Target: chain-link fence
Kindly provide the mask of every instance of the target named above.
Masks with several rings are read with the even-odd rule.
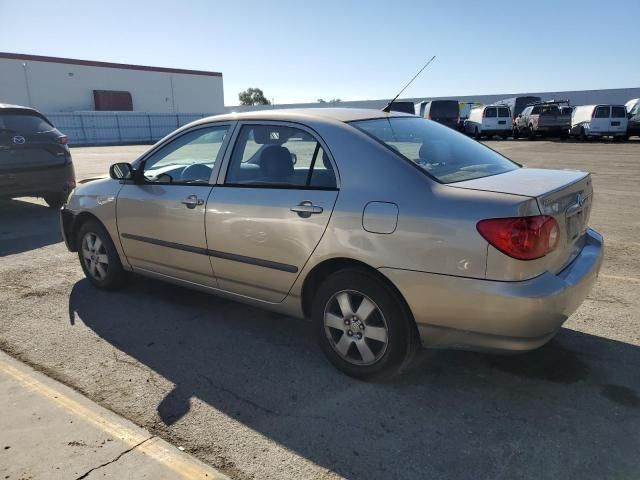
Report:
[[[60,131],[69,137],[69,144],[74,145],[109,145],[147,143],[153,143],[181,126],[198,119],[212,115],[211,113],[186,113],[176,114],[132,112],[60,112],[45,114]]]

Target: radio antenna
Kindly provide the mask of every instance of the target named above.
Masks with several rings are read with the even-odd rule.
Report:
[[[434,55],[416,74],[388,104],[381,110],[386,113],[389,113],[393,104],[409,85],[426,69],[426,67],[437,57]]]

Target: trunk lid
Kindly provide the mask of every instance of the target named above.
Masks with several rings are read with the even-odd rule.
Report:
[[[591,176],[586,172],[563,170],[554,170],[522,168],[501,174],[470,180],[448,185],[452,187],[524,196],[535,198],[541,213],[555,218],[560,228],[560,238],[558,246],[555,250],[536,262],[541,262],[541,266],[553,273],[559,272],[577,256],[583,247],[593,201],[593,190]]]

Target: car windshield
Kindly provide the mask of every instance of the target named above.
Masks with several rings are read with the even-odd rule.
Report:
[[[377,119],[351,122],[351,124],[384,144],[397,153],[419,166],[430,175],[442,183],[452,183],[499,174],[517,169],[518,165],[478,142],[435,122],[420,118],[402,117],[391,117]]]

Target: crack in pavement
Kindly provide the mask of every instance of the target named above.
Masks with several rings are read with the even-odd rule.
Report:
[[[155,435],[151,435],[151,436],[140,442],[128,449],[122,452],[113,459],[109,461],[97,466],[92,468],[85,473],[80,476],[75,479],[77,480],[81,480],[85,479],[93,472],[104,467],[114,463],[118,461],[125,455],[136,449],[142,445],[155,437]]]

